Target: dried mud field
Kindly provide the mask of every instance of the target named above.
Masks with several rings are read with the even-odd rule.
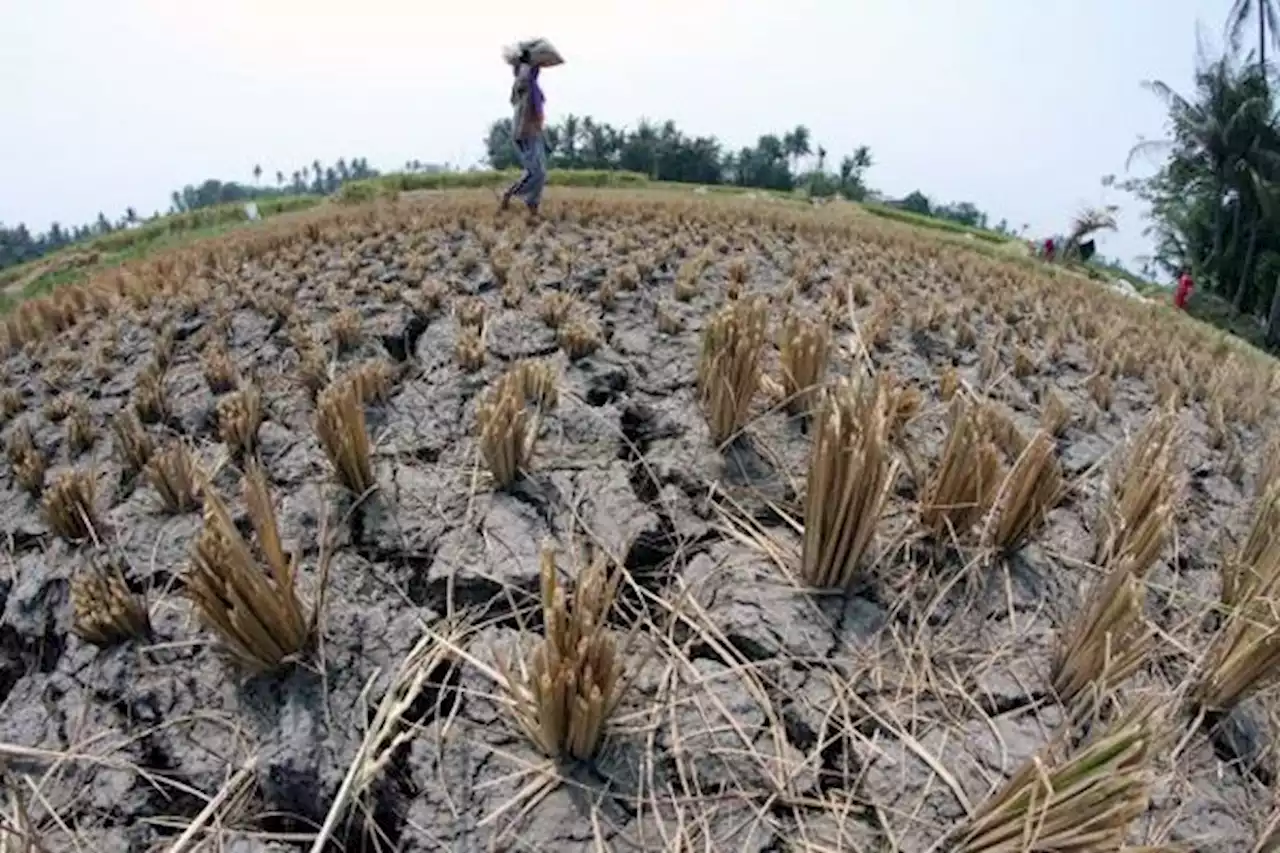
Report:
[[[1072,274],[985,255],[971,244],[837,209],[647,193],[555,192],[543,222],[495,216],[489,196],[463,193],[304,213],[136,263],[22,306],[3,322],[0,625],[0,851],[744,851],[1274,850],[1276,768],[1272,580],[1280,571],[1280,499],[1267,500],[1278,459],[1269,441],[1277,379],[1271,364],[1159,306],[1122,298]]]

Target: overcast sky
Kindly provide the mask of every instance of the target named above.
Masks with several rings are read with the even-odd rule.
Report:
[[[1139,82],[1157,77],[1186,92],[1194,69],[1196,21],[1220,34],[1228,0],[967,0],[563,0],[448,2],[441,0],[223,0],[214,4],[160,0],[0,0],[0,221],[37,227],[89,221],[101,210],[114,219],[130,204],[143,214],[167,207],[170,190],[209,177],[247,181],[256,162],[268,177],[318,159],[361,156],[385,171],[412,159],[468,166],[480,161],[487,122],[506,113],[509,75],[498,56],[502,43],[539,34],[553,39],[568,63],[543,75],[551,121],[569,112],[629,126],[641,117],[672,119],[689,134],[713,134],[735,148],[803,122],[835,163],[858,144],[870,145],[875,161],[867,182],[894,197],[918,188],[937,200],[971,200],[994,216],[1039,233],[1061,228],[1082,205],[1126,200],[1099,185],[1102,174],[1122,173],[1126,154],[1139,135],[1161,136],[1165,111]],[[1102,241],[1102,252],[1131,258],[1145,251],[1138,210],[1126,203],[1121,232]]]

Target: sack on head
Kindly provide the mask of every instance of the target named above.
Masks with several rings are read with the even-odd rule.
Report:
[[[503,58],[509,64],[516,64],[523,54],[527,53],[530,65],[542,68],[553,67],[564,63],[564,59],[552,44],[546,38],[537,38],[519,42],[513,45],[509,45],[503,49]]]

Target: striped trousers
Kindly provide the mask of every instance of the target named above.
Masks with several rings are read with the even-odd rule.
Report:
[[[529,207],[536,207],[540,202],[547,176],[546,163],[546,146],[542,134],[528,138],[515,140],[517,159],[523,169],[522,175],[507,191],[507,196],[521,197]]]

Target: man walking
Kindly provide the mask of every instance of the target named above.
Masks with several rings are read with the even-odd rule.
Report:
[[[512,129],[517,158],[523,170],[521,177],[503,193],[499,210],[506,211],[513,196],[524,199],[530,218],[537,218],[542,194],[546,181],[546,147],[543,133],[545,100],[538,82],[540,66],[532,61],[529,48],[524,48],[510,57],[514,78],[510,99],[513,109]]]

